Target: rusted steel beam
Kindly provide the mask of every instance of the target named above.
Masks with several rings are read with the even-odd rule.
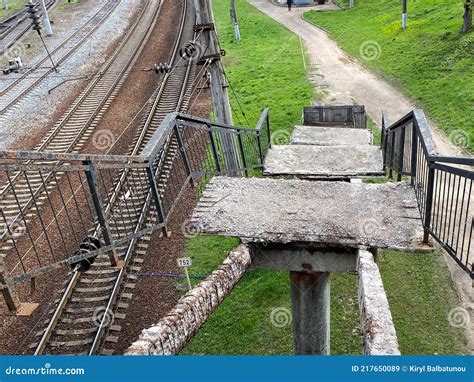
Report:
[[[99,161],[122,162],[136,161],[137,162],[145,162],[148,158],[143,156],[131,155],[109,155],[91,154],[69,153],[58,153],[43,151],[22,151],[8,150],[6,151],[0,151],[0,159],[9,159],[32,160],[43,160],[88,161]]]
[[[171,355],[178,354],[191,339],[210,315],[220,304],[242,277],[251,264],[251,255],[248,247],[242,244],[232,251],[220,266],[204,281],[200,283],[179,300],[176,306],[163,318],[155,325],[147,329],[143,330],[138,340],[131,345],[125,354],[130,355]]]
[[[358,258],[359,298],[360,318],[363,340],[363,350],[365,355],[400,355],[396,332],[393,322],[389,305],[383,285],[379,269],[371,253],[365,250],[360,250]]]

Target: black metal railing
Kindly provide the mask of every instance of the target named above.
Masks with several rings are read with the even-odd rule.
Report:
[[[384,112],[382,123],[382,139],[381,144],[384,155],[384,166],[388,171],[390,178],[396,176],[398,181],[408,176],[415,191],[425,231],[424,239],[426,243],[430,235],[451,255],[460,266],[474,278],[474,272],[472,258],[474,244],[472,240],[474,220],[472,202],[473,204],[474,157],[453,157],[441,156],[437,151],[425,116],[422,110],[414,110],[392,125],[388,126],[386,112]]]
[[[244,175],[263,169],[264,157],[270,145],[269,109],[265,109],[255,129],[224,125],[207,120],[177,113],[170,114],[165,118],[140,155],[129,156],[109,155],[65,154],[42,152],[0,151],[0,179],[6,182],[0,193],[0,286],[5,296],[7,285],[11,286],[63,267],[74,267],[82,261],[107,253],[112,265],[117,264],[130,241],[158,229],[165,231],[171,215],[187,187],[198,183],[202,177],[210,177],[217,174]],[[231,168],[226,160],[222,142],[226,139],[235,143],[234,154],[239,168]],[[79,250],[90,237],[100,239],[101,248],[92,250]],[[151,224],[144,219],[144,212],[154,217]]]
[[[347,127],[366,129],[367,127],[367,117],[365,111],[365,107],[362,105],[351,105],[347,106],[337,105],[320,105],[318,106],[312,106],[304,107],[303,110],[302,123],[309,126],[313,125],[328,126],[335,125]]]

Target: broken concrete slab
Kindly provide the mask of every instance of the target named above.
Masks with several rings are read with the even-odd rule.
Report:
[[[295,126],[291,137],[290,144],[295,145],[308,145],[327,146],[350,145],[369,145],[372,141],[372,136],[370,131],[365,129],[343,128],[343,127],[336,129],[331,127],[315,126]]]
[[[344,179],[372,176],[370,177],[384,176],[382,152],[379,147],[368,145],[344,146],[276,145],[271,148],[268,152],[264,164],[264,175],[271,176],[284,176],[295,177],[305,179],[325,179],[329,178]]]
[[[383,248],[404,251],[427,251],[419,245],[423,235],[423,230],[414,191],[408,183],[364,184],[356,184],[345,182],[325,182],[260,178],[240,178],[214,177],[207,186],[194,212],[192,220],[199,232],[240,238],[245,242],[273,244],[300,243],[323,247],[331,245],[358,248],[364,247]]]

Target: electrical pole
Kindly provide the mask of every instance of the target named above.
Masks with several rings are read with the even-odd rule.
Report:
[[[407,0],[402,0],[402,27],[404,30],[407,26]]]
[[[235,6],[235,0],[231,0],[230,7],[230,16],[234,27],[234,31],[235,39],[237,42],[240,41],[240,33],[237,16]]]
[[[3,8],[4,10],[8,10],[8,5],[7,0],[2,0]]]
[[[465,0],[464,9],[464,14],[463,19],[464,19],[462,31],[464,34],[472,28],[472,0]]]
[[[200,37],[202,42],[201,46],[207,47],[203,55],[202,59],[209,62],[208,69],[208,74],[210,81],[212,100],[216,117],[218,123],[233,125],[232,115],[228,93],[222,64],[220,60],[221,53],[215,30],[214,21],[210,0],[194,0],[196,12],[196,30],[200,30]],[[237,155],[235,135],[221,131],[219,134],[219,142],[225,162],[225,168],[228,170],[236,170],[240,168],[239,160]],[[237,176],[240,173],[236,172]]]
[[[40,2],[43,18],[43,22],[46,33],[47,36],[51,36],[53,34],[51,25],[46,7],[45,2],[44,0],[40,0]]]
[[[354,0],[349,0],[349,8],[353,8],[354,6]]]

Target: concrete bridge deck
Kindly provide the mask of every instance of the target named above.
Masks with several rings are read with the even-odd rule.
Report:
[[[352,178],[385,176],[383,169],[383,163],[382,152],[380,148],[371,145],[335,146],[297,145],[272,146],[268,153],[264,163],[264,175],[269,176],[282,176],[295,177],[305,179],[348,179]],[[354,132],[367,130],[361,130],[351,129]]]
[[[208,184],[193,214],[193,222],[200,232],[241,238],[245,242],[280,244],[294,243],[327,246],[331,245],[358,248],[364,247],[383,248],[408,252],[424,250],[420,245],[423,234],[423,229],[413,188],[409,184],[401,183],[373,184],[274,179],[214,177]]]
[[[369,145],[372,141],[372,135],[370,131],[366,129],[358,129],[343,127],[311,126],[295,126],[291,137],[290,144],[295,145],[308,145],[327,146],[350,145]]]

